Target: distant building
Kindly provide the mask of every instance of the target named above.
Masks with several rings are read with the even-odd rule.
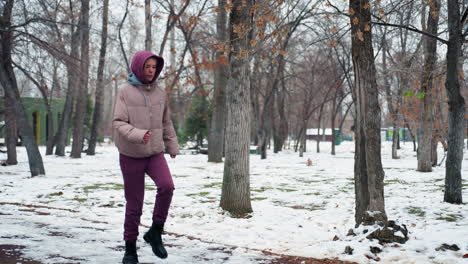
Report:
[[[35,138],[38,145],[45,145],[49,137],[53,137],[58,127],[58,123],[61,117],[61,114],[63,110],[64,100],[62,99],[52,99],[51,104],[52,117],[47,116],[46,107],[42,98],[22,97],[21,99],[26,112],[26,116],[28,120],[28,122],[32,127]],[[4,142],[5,133],[5,129],[0,129],[0,142]],[[0,113],[0,124],[6,124],[5,123],[5,115]],[[4,97],[0,97],[0,109],[4,109]],[[53,130],[51,134],[49,134],[49,126],[51,125],[51,121],[53,121]],[[0,127],[4,127],[2,125]]]
[[[318,132],[318,128],[308,128],[306,132],[306,138],[309,140],[316,140],[320,139],[320,141],[327,141],[331,142],[332,140],[332,129],[330,128],[324,128],[326,129],[321,128]],[[342,138],[342,137],[341,133],[339,129],[335,128],[335,145],[337,145],[341,144]]]
[[[389,127],[387,128],[381,128],[381,140],[390,141],[392,141],[394,131],[393,127]],[[400,141],[406,142],[413,141],[413,139],[409,130],[407,129],[409,128],[399,128],[399,135]]]

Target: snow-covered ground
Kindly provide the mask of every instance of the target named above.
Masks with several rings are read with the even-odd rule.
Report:
[[[380,246],[377,242],[365,239],[364,235],[346,236],[349,229],[354,227],[354,187],[353,182],[354,142],[343,142],[336,150],[336,157],[330,154],[330,143],[321,143],[321,153],[315,153],[315,142],[309,142],[309,150],[302,159],[295,152],[287,150],[277,154],[269,153],[267,160],[261,160],[259,155],[251,155],[250,177],[253,212],[250,218],[232,218],[219,207],[224,164],[208,164],[206,155],[181,155],[174,159],[166,157],[172,172],[176,188],[166,228],[165,242],[168,246],[169,257],[161,263],[261,263],[261,250],[290,255],[320,258],[335,258],[362,263],[378,263],[365,256],[380,257],[379,263],[430,263],[447,264],[468,263],[468,258],[462,258],[468,251],[468,183],[463,179],[463,205],[454,205],[443,202],[445,166],[437,167],[430,173],[416,172],[417,161],[410,142],[402,143],[399,160],[391,160],[391,143],[383,142],[382,159],[385,175],[385,199],[388,218],[408,227],[410,240],[405,244]],[[23,252],[26,257],[46,263],[120,263],[123,254],[122,239],[124,208],[123,183],[118,162],[118,153],[113,145],[98,147],[96,156],[85,156],[79,160],[66,157],[43,156],[47,175],[31,178],[24,147],[18,149],[19,166],[0,167],[0,244],[12,244],[26,246]],[[155,190],[153,182],[147,177],[147,189],[140,235],[150,226]],[[154,263],[156,258],[140,236],[138,243],[140,262]],[[458,251],[435,251],[444,243],[460,247]],[[461,169],[465,179],[468,171],[467,153]],[[370,252],[370,246],[379,246],[383,251],[376,256]],[[343,254],[347,245],[355,249],[352,255]],[[305,165],[310,157],[313,166]],[[444,155],[440,149],[439,159]],[[332,241],[336,235],[340,240]],[[6,158],[2,152],[0,159]]]

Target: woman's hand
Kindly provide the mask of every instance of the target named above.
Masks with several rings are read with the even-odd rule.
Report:
[[[145,144],[147,144],[149,141],[151,134],[151,132],[149,131],[147,131],[144,136],[143,139]]]

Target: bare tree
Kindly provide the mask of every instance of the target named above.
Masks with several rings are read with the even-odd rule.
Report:
[[[150,51],[152,50],[152,38],[151,34],[152,22],[151,3],[151,0],[145,0],[145,50]]]
[[[80,29],[76,25],[76,20],[73,18],[76,16],[74,4],[70,0],[69,5],[69,10],[71,21],[69,26],[70,28],[70,51],[69,56],[73,59],[67,60],[65,65],[67,69],[67,81],[68,81],[65,101],[61,118],[55,137],[56,147],[55,154],[59,156],[65,156],[65,148],[67,144],[68,133],[72,116],[72,112],[75,99],[79,84],[79,80],[80,70],[78,62],[79,58],[79,47]]]
[[[175,7],[173,3],[173,1],[169,2],[166,0],[157,0],[158,3],[164,8],[169,11],[169,14],[166,25],[166,29],[160,46],[159,55],[162,56],[164,52],[165,46],[170,33],[173,29],[177,23],[179,19],[185,12],[191,1],[192,0],[188,0],[184,1],[183,5],[180,9],[179,12],[176,12]]]
[[[354,87],[356,111],[356,121],[355,130],[356,140],[354,176],[355,181],[356,203],[355,219],[356,225],[365,224],[383,223],[387,221],[384,200],[384,187],[383,183],[384,173],[381,160],[380,125],[380,114],[381,112],[378,99],[378,91],[376,79],[376,71],[374,63],[374,54],[372,44],[372,38],[370,4],[368,0],[349,0],[350,16],[352,39],[352,55],[354,68],[355,80]]]
[[[425,45],[424,55],[425,57],[423,73],[421,79],[421,91],[424,97],[422,101],[423,105],[421,137],[419,141],[418,150],[418,163],[417,170],[423,172],[428,172],[432,171],[432,160],[431,156],[432,152],[433,124],[433,89],[435,66],[437,58],[437,40],[426,36],[424,37]],[[427,18],[427,32],[437,36],[440,7],[439,0],[434,0],[429,2],[428,1],[429,9],[429,14]]]
[[[448,149],[446,163],[446,171],[445,186],[444,201],[449,203],[462,204],[462,183],[461,172],[463,157],[463,152],[465,129],[466,125],[465,120],[465,101],[460,91],[460,83],[459,78],[461,49],[467,33],[462,31],[464,23],[466,22],[468,15],[468,8],[463,12],[463,16],[460,15],[460,6],[459,1],[449,0],[447,2],[449,37],[446,57],[447,63],[446,82],[445,84],[448,96],[449,114]]]
[[[102,120],[103,104],[104,82],[104,70],[106,53],[108,33],[108,18],[109,0],[104,0],[103,3],[102,29],[101,36],[101,46],[100,50],[98,68],[96,89],[95,102],[91,132],[90,138],[87,151],[87,155],[94,155],[95,153],[96,142],[98,137],[98,129]]]
[[[16,113],[14,103],[15,98],[11,98],[9,93],[5,93],[4,102],[5,107],[4,109],[6,137],[7,155],[7,159],[5,163],[7,165],[15,165],[18,163],[17,158],[17,151],[16,147],[18,139],[18,131]]]
[[[76,101],[74,123],[72,148],[70,156],[73,158],[80,158],[83,146],[84,134],[84,124],[86,112],[87,101],[88,79],[89,75],[88,71],[89,65],[89,0],[82,0],[80,26],[81,53],[80,70],[80,86],[77,94],[80,99]]]
[[[223,50],[217,50],[214,56],[217,63],[217,68],[214,75],[214,91],[212,107],[212,116],[208,140],[208,162],[222,162],[223,153],[224,151],[225,117],[225,89],[229,76],[228,69],[224,62],[225,61],[224,57]],[[217,41],[224,46],[227,38],[226,35],[227,15],[224,7],[226,4],[226,0],[218,0],[218,12],[216,20],[217,37]]]
[[[41,155],[40,153],[31,127],[28,123],[24,107],[21,101],[20,95],[12,63],[12,53],[14,36],[13,33],[14,27],[12,24],[12,12],[14,4],[14,0],[7,0],[4,5],[2,14],[0,18],[0,82],[4,90],[6,96],[10,101],[9,105],[13,106],[18,122],[18,126],[19,132],[22,137],[22,141],[26,147],[31,175],[32,176],[45,175],[45,171]]]
[[[250,91],[248,71],[249,56],[248,52],[251,38],[250,31],[247,26],[252,24],[252,17],[250,14],[250,10],[253,0],[233,0],[229,23],[229,30],[230,50],[229,55],[230,77],[226,90],[227,116],[224,172],[220,205],[223,209],[228,211],[235,215],[242,215],[252,212],[250,193],[249,158],[250,124]]]

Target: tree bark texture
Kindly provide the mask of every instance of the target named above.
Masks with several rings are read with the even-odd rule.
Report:
[[[78,64],[79,54],[79,42],[80,32],[79,28],[74,25],[70,25],[71,36],[72,35],[70,46],[70,57],[74,59],[69,61],[66,65],[67,71],[68,86],[64,105],[62,114],[58,128],[55,136],[56,138],[56,144],[55,155],[61,156],[65,156],[65,149],[67,142],[73,109],[73,107],[77,92],[79,84],[80,69]]]
[[[152,37],[151,33],[152,23],[151,4],[151,0],[145,0],[145,50],[150,51],[152,50]]]
[[[87,155],[94,155],[95,153],[96,144],[98,137],[99,127],[102,121],[103,110],[103,105],[104,83],[103,81],[104,77],[104,70],[106,53],[107,43],[108,14],[109,0],[104,0],[103,3],[102,31],[101,36],[101,45],[99,59],[97,76],[95,105],[94,108],[92,125],[90,138],[87,151]]]
[[[82,0],[80,29],[81,45],[81,52],[80,73],[79,77],[80,81],[79,89],[77,93],[79,100],[76,100],[75,116],[74,118],[73,137],[72,148],[70,156],[73,158],[81,158],[81,153],[83,146],[83,142],[85,130],[84,129],[87,106],[87,98],[88,80],[89,72],[88,74],[89,64],[89,0]]]
[[[15,165],[18,163],[17,158],[17,151],[16,146],[18,139],[18,131],[17,124],[16,119],[17,121],[14,105],[14,98],[10,98],[6,93],[4,102],[5,106],[5,120],[6,138],[7,156],[6,165]]]
[[[218,50],[215,54],[215,58],[217,61],[217,68],[214,77],[214,90],[212,114],[211,124],[209,132],[208,145],[208,162],[222,162],[223,152],[224,152],[225,124],[225,113],[226,105],[225,92],[228,79],[229,78],[228,67],[222,63],[226,60],[222,60],[223,51]],[[226,4],[226,0],[218,0],[219,10],[217,14],[217,37],[218,43],[224,43],[226,40],[226,31],[227,15],[224,7]]]
[[[424,36],[425,46],[425,57],[424,66],[421,83],[421,92],[424,93],[423,103],[422,124],[421,137],[419,141],[417,157],[418,157],[418,161],[417,170],[423,172],[432,172],[432,152],[433,130],[433,87],[435,66],[437,58],[437,39]],[[430,10],[427,21],[427,32],[437,36],[440,4],[438,0],[428,1]]]
[[[352,36],[352,55],[355,78],[354,84],[356,100],[355,104],[357,117],[355,129],[356,136],[355,171],[356,210],[355,215],[356,225],[365,224],[385,223],[387,220],[384,201],[384,184],[383,186],[384,173],[381,161],[381,153],[380,130],[381,112],[378,99],[378,91],[372,43],[371,23],[371,16],[369,8],[366,8],[371,4],[366,0],[350,0],[350,9],[354,10],[354,15],[350,16]]]
[[[230,66],[230,79],[226,90],[227,114],[226,140],[225,149],[225,162],[220,206],[234,215],[243,215],[252,212],[250,193],[249,158],[250,122],[250,89],[248,71],[249,55],[244,53],[249,47],[249,32],[243,31],[235,31],[235,27],[242,27],[247,28],[253,22],[249,11],[252,4],[252,0],[234,0],[230,16],[229,26],[230,46],[229,62]]]
[[[446,58],[447,64],[446,79],[445,86],[447,91],[449,111],[448,116],[449,121],[448,136],[448,147],[446,163],[445,191],[444,196],[444,201],[449,203],[458,204],[462,204],[462,181],[461,172],[463,157],[463,152],[465,129],[465,101],[460,91],[459,73],[461,69],[459,62],[461,54],[461,50],[463,42],[462,35],[462,26],[460,22],[460,9],[459,2],[454,0],[447,0],[449,38]]]

